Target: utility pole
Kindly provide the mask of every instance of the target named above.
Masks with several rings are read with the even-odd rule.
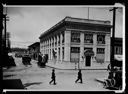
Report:
[[[88,8],[88,21],[89,19],[89,6]]]
[[[111,45],[111,57],[110,58],[111,70],[113,70],[114,66],[114,49],[115,35],[115,25],[116,15],[116,11],[117,7],[115,7],[112,9],[108,11],[113,11],[113,25],[112,32]]]
[[[6,38],[7,32],[7,21],[9,21],[9,17],[7,15],[7,9],[6,7],[5,13],[3,15],[4,29],[4,51],[8,50],[6,48],[6,40],[7,36]]]

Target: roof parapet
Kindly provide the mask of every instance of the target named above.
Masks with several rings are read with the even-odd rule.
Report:
[[[102,24],[106,25],[110,25],[110,21],[106,21],[98,20],[89,19],[77,18],[72,17],[68,16],[66,16],[65,19],[65,21],[77,22],[84,23],[96,24],[100,24],[104,25]]]
[[[93,24],[106,25],[110,25],[110,21],[94,20],[90,19],[78,18],[67,16],[65,18],[60,21],[55,25],[51,27],[51,28],[44,32],[40,35],[39,39],[45,34],[49,32],[53,29],[57,27],[61,24],[65,22],[75,22],[82,23]]]

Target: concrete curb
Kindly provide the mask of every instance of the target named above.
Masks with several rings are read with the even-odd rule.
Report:
[[[66,69],[54,67],[53,66],[45,65],[48,67],[57,69],[62,70],[79,70],[77,69],[68,69],[64,68]],[[80,69],[83,70],[108,70],[104,68],[105,69]]]

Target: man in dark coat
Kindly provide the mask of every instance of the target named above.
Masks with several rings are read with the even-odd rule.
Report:
[[[42,60],[41,52],[40,54],[39,52],[38,59],[38,63],[36,63],[40,66],[41,66]]]
[[[82,75],[81,70],[79,70],[78,75],[78,77],[76,81],[75,82],[76,84],[79,79],[81,84],[82,83],[83,83],[82,79]]]
[[[48,83],[51,84],[53,82],[54,85],[56,85],[56,81],[55,76],[56,78],[55,74],[55,70],[53,68],[52,73],[52,77],[51,78],[52,80]]]

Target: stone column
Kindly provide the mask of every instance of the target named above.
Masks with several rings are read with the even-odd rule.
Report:
[[[54,37],[54,52],[55,50],[55,42],[56,40],[54,35]]]
[[[49,54],[48,59],[50,59],[51,54],[50,51],[50,47],[51,49],[50,44],[50,37],[49,39]]]
[[[63,37],[61,32],[60,35],[60,60],[62,63],[62,37]]]
[[[110,62],[110,34],[106,34],[105,39],[105,46],[106,44],[105,49],[105,61]]]
[[[97,52],[97,34],[95,32],[93,35],[93,45],[94,57],[96,56]],[[93,61],[96,62],[96,60],[97,59],[93,58]]]
[[[59,59],[59,48],[58,50],[59,46],[58,48],[59,44],[58,46],[59,36],[57,34],[57,62]]]
[[[64,40],[65,38],[64,43],[64,48],[65,46],[64,51],[64,61],[70,62],[70,47],[71,35],[71,31],[65,31],[64,35],[65,33],[64,38],[65,36]]]
[[[83,62],[84,60],[82,57],[84,53],[84,33],[80,33],[80,41],[81,39],[80,46],[80,56],[79,59],[80,57],[80,62]]]
[[[53,38],[51,38],[51,59],[53,59],[53,55],[52,52],[53,46],[52,45],[54,41],[53,42]]]

